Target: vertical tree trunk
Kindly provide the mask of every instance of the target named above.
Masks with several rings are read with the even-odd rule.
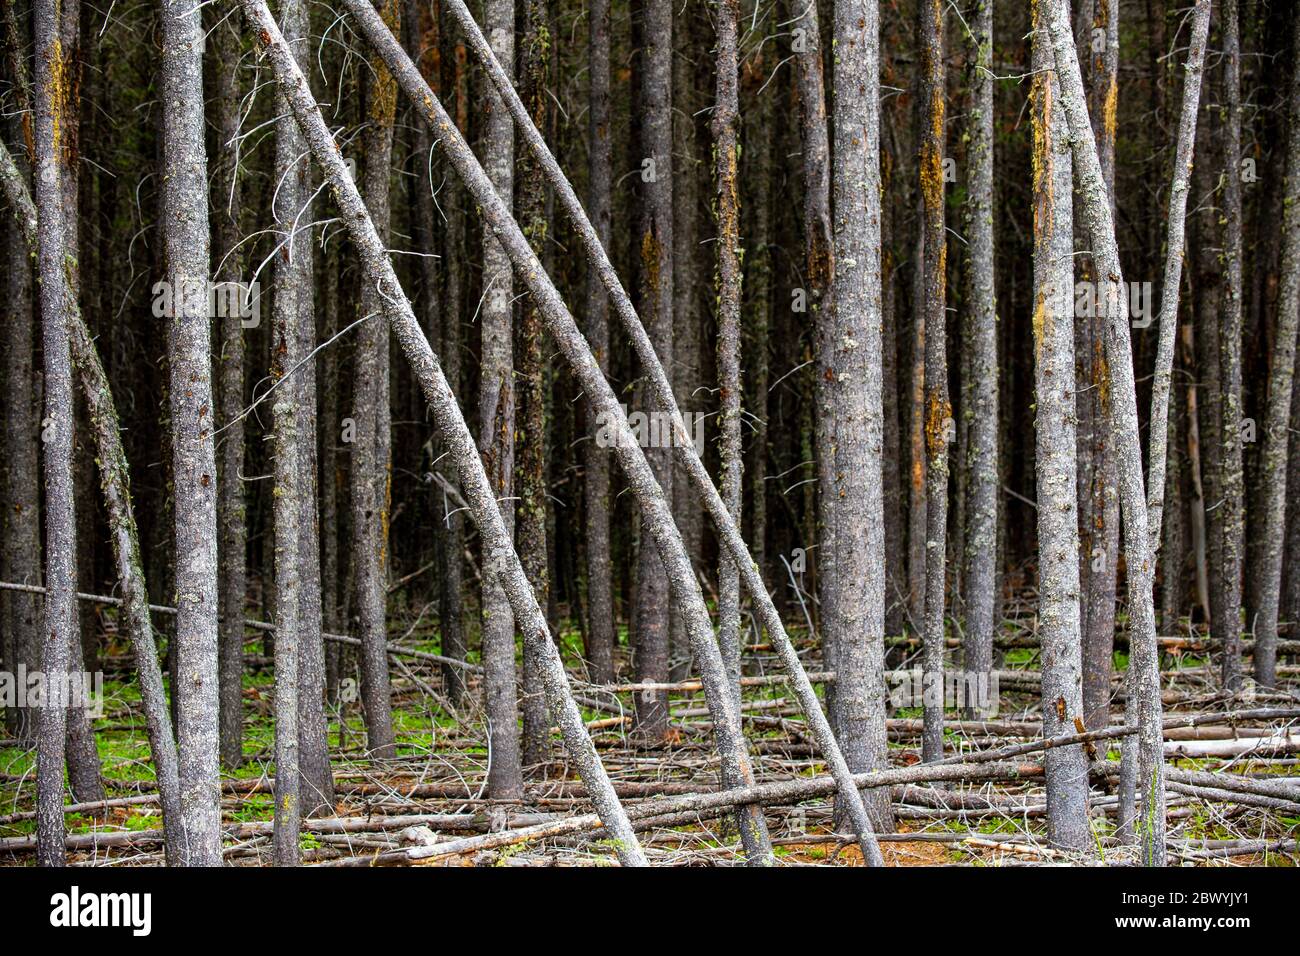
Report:
[[[386,600],[389,508],[391,488],[389,381],[389,332],[382,320],[382,305],[378,291],[363,285],[360,299],[362,315],[367,317],[357,336],[354,397],[356,426],[352,465],[353,554],[357,613],[361,641],[361,689],[369,751],[376,758],[396,757],[386,643]],[[387,246],[390,232],[390,177],[396,85],[382,63],[377,60],[363,72],[367,121],[361,135],[364,160],[363,195],[381,239]],[[395,0],[376,0],[377,7],[392,29],[398,29],[398,10]]]
[[[740,208],[738,182],[739,145],[737,133],[739,105],[737,51],[738,0],[720,0],[716,13],[716,95],[712,123],[716,191],[718,326],[717,353],[720,411],[721,494],[731,516],[738,524],[741,520],[743,455],[741,445],[741,346],[740,337],[742,273],[739,257]],[[720,560],[718,608],[719,624],[718,639],[732,692],[739,712],[741,659],[739,570],[725,553]]]
[[[519,378],[519,433],[522,439],[518,455],[518,501],[516,539],[521,563],[542,607],[547,607],[550,589],[547,541],[547,466],[545,392],[547,373],[544,324],[537,303],[530,297],[523,301],[517,337],[521,367]],[[537,128],[546,129],[549,98],[547,87],[551,42],[547,0],[524,0],[524,34],[520,47],[521,95]],[[528,766],[545,762],[549,749],[549,719],[537,664],[530,656],[530,646],[525,643],[522,702],[523,725],[522,760]],[[545,181],[538,161],[524,149],[519,159],[518,217],[535,255],[544,256],[548,235]]]
[[[640,5],[644,42],[639,79],[642,159],[639,239],[640,271],[640,301],[638,311],[647,318],[647,329],[660,361],[669,370],[674,368],[673,336],[674,332],[672,98],[673,0],[644,0]],[[669,622],[668,582],[665,566],[651,544],[652,538],[643,515],[641,544],[637,559],[635,630],[637,637],[635,677],[640,682],[662,682],[668,680]],[[667,692],[644,691],[637,694],[635,704],[635,727],[645,742],[662,742],[668,733]],[[673,497],[672,448],[647,448],[646,456],[669,502]],[[637,389],[636,402],[641,408],[649,404],[650,393],[643,385]]]
[[[1086,461],[1081,471],[1080,515],[1083,574],[1084,707],[1088,729],[1099,729],[1109,723],[1110,676],[1112,672],[1120,527],[1120,507],[1117,490],[1116,449],[1112,440],[1113,396],[1104,384],[1109,373],[1099,316],[1091,315],[1079,327],[1077,359],[1082,370],[1078,394],[1082,397],[1080,419],[1088,424],[1081,434],[1080,457]],[[1087,96],[1092,129],[1097,142],[1101,173],[1113,215],[1114,203],[1114,160],[1117,129],[1117,101],[1119,54],[1119,0],[1093,0],[1091,24],[1086,23],[1080,46],[1088,51]],[[1082,280],[1099,284],[1095,257],[1082,257]],[[1095,236],[1087,245],[1096,248]]]
[[[219,324],[219,429],[218,515],[220,528],[219,635],[219,696],[220,758],[227,770],[242,764],[242,696],[243,646],[246,575],[246,508],[243,479],[245,430],[242,414],[244,406],[244,328],[239,320],[229,316]],[[218,282],[242,282],[244,257],[237,247],[241,237],[240,222],[243,204],[242,183],[237,170],[240,111],[239,55],[241,47],[237,30],[228,23],[214,25],[213,71],[218,152],[214,165],[211,203],[214,222],[213,240]]]
[[[67,64],[58,42],[58,0],[37,0],[34,6],[36,51],[35,112],[35,200],[39,216],[37,265],[40,293],[45,404],[42,431],[45,482],[45,597],[40,667],[46,675],[65,674],[68,669],[76,622],[75,519],[72,468],[73,412],[72,375],[67,316],[72,306],[64,276],[66,253],[58,155],[67,94],[65,87]],[[37,818],[38,862],[44,866],[64,866],[64,767],[67,721],[66,703],[55,690],[39,706],[37,716]]]
[[[1222,500],[1220,519],[1222,531],[1220,578],[1220,594],[1215,604],[1217,626],[1211,628],[1223,645],[1221,671],[1224,688],[1235,693],[1241,686],[1241,581],[1244,552],[1244,483],[1242,433],[1243,407],[1242,388],[1243,266],[1243,223],[1241,181],[1241,63],[1238,0],[1225,0],[1222,10],[1225,120],[1223,198],[1223,255],[1227,280],[1220,338],[1221,425],[1219,477]]]
[[[513,494],[515,411],[512,347],[512,276],[510,262],[486,224],[483,230],[483,297],[480,310],[482,349],[479,403],[480,425],[479,447],[509,535],[514,536]],[[498,578],[485,567],[482,596],[482,631],[486,705],[491,751],[488,792],[496,799],[516,799],[522,791],[516,686],[514,625],[507,599]],[[485,90],[487,119],[484,165],[495,189],[509,210],[513,203],[514,140],[512,122],[498,95],[490,89]],[[485,29],[495,54],[509,73],[514,74],[514,0],[485,0]]]
[[[922,200],[924,248],[921,308],[925,317],[925,348],[926,552],[923,670],[925,692],[923,754],[926,762],[941,759],[943,751],[943,698],[945,627],[945,580],[948,480],[948,449],[952,412],[948,394],[946,340],[946,244],[943,173],[945,108],[944,103],[943,17],[941,0],[925,0],[920,4],[921,72],[918,100],[922,125],[920,141],[920,180]]]
[[[835,649],[837,730],[848,766],[857,772],[881,768],[887,761],[884,672],[884,544],[881,447],[882,433],[879,142],[879,9],[876,0],[837,4],[834,16],[835,60],[833,74],[834,143],[833,147],[834,249],[833,295],[835,320],[833,365],[835,425],[834,486],[825,492],[836,497],[834,540],[838,595],[827,627]],[[877,789],[865,798],[875,827],[893,829],[888,797]]]
[[[218,706],[216,478],[208,305],[209,261],[208,200],[202,72],[203,33],[200,10],[179,0],[162,0],[162,51],[163,151],[162,208],[165,281],[170,282],[176,315],[168,321],[169,394],[174,468],[177,619],[176,624],[177,677],[176,700],[181,790],[185,816],[186,845],[183,856],[189,865],[215,866],[221,863]]]
[[[964,417],[970,420],[969,480],[965,550],[966,578],[963,594],[966,616],[963,662],[967,678],[978,675],[986,682],[992,669],[993,636],[999,604],[996,588],[997,514],[1000,493],[998,455],[999,387],[993,251],[993,145],[992,0],[979,0],[973,20],[973,104],[967,153],[969,183],[968,226],[970,285],[969,321],[973,341],[966,344],[970,357],[972,407]]]
[[[1058,106],[1058,86],[1052,71],[1052,54],[1039,5],[1034,4],[1033,63],[1034,286],[1033,327],[1035,345],[1036,457],[1039,551],[1039,626],[1042,655],[1042,711],[1045,737],[1073,733],[1082,708],[1082,674],[1074,416],[1072,167],[1065,121]],[[1092,843],[1087,811],[1088,769],[1082,745],[1049,749],[1046,758],[1049,839],[1055,846],[1078,851],[1087,850]]]
[[[18,240],[19,225],[10,223],[5,248],[6,275],[3,306],[5,404],[3,458],[4,494],[0,504],[0,573],[6,581],[40,586],[42,582],[41,554],[39,447],[36,438],[42,431],[35,361],[35,316],[33,308],[33,263],[37,260]],[[19,25],[12,3],[4,6],[6,71],[14,86],[15,117],[6,124],[24,149],[19,152],[12,175],[25,183],[31,166],[25,151],[32,148],[33,117],[25,52],[29,36]],[[38,670],[42,644],[40,620],[43,614],[35,594],[9,591],[0,602],[5,614],[0,620],[4,630],[2,653],[5,668],[15,674],[21,666],[29,672]],[[36,716],[30,708],[6,707],[6,730],[17,742],[36,740]]]
[[[588,654],[592,681],[599,683],[614,681],[613,654],[616,640],[612,586],[610,541],[609,452],[593,440],[583,443],[584,491],[584,530],[587,579],[588,630]],[[602,246],[608,250],[611,242],[612,180],[610,133],[610,0],[592,0],[589,10],[588,210]],[[596,268],[589,265],[586,283],[586,311],[584,332],[604,376],[610,377],[608,313],[609,301]],[[597,413],[590,400],[587,405],[588,428],[595,424]]]

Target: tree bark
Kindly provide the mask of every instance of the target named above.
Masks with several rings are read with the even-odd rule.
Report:
[[[166,282],[170,282],[176,314],[168,320],[169,394],[175,495],[177,708],[179,772],[186,833],[182,857],[188,865],[216,866],[221,864],[218,702],[216,478],[208,305],[209,263],[208,198],[202,72],[203,33],[200,10],[180,0],[162,0],[161,98],[163,103],[162,225]]]
[[[1034,282],[1033,328],[1035,344],[1036,462],[1040,602],[1038,612],[1042,657],[1043,732],[1045,739],[1071,733],[1082,712],[1082,663],[1073,378],[1074,374],[1072,165],[1065,122],[1058,105],[1059,89],[1052,70],[1052,53],[1042,22],[1041,8],[1035,3],[1032,63],[1033,72]],[[1087,814],[1088,768],[1082,744],[1052,749],[1045,754],[1049,840],[1058,847],[1086,852],[1094,844]]]

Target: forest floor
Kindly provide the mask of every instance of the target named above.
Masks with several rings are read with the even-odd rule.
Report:
[[[443,696],[441,666],[430,659],[394,655],[393,698],[399,757],[384,762],[366,759],[359,703],[331,710],[330,739],[337,799],[333,816],[303,821],[303,862],[362,865],[394,850],[543,825],[592,810],[555,737],[551,763],[527,769],[524,801],[507,805],[485,799],[487,760],[477,675],[471,676],[469,701],[458,713]],[[1294,783],[1297,802],[1247,806],[1222,791],[1170,787],[1168,818],[1171,863],[1294,866],[1300,859],[1300,782],[1293,727],[1300,723],[1300,667],[1280,666],[1285,685],[1273,694],[1229,702],[1215,689],[1215,667],[1194,652],[1198,636],[1191,631],[1163,657],[1166,717],[1269,706],[1285,713],[1271,720],[1227,721],[1166,732],[1166,767]],[[893,787],[896,833],[882,835],[882,851],[890,865],[1014,865],[1080,862],[1047,847],[1043,778]],[[95,726],[109,806],[67,814],[71,864],[144,865],[162,863],[161,822],[129,649],[109,619],[99,667],[105,672],[105,707]],[[627,806],[660,795],[708,792],[717,789],[717,766],[701,692],[673,693],[670,743],[652,750],[634,745],[630,728],[631,694],[600,689],[574,681],[579,695],[600,707],[582,707],[610,775]],[[272,674],[260,640],[246,647],[244,766],[223,774],[223,817],[227,863],[253,865],[270,863],[273,765]],[[792,694],[778,681],[744,688],[745,721],[759,783],[825,774],[825,766],[812,749]],[[1022,646],[1005,651],[998,715],[983,722],[968,721],[954,708],[946,731],[950,753],[970,753],[1040,738],[1035,649]],[[831,798],[765,809],[778,862],[787,865],[862,865],[861,853],[851,840],[833,831]],[[0,865],[34,865],[35,752],[0,739]],[[413,861],[426,865],[614,865],[613,853],[592,831],[491,845]],[[734,827],[726,816],[645,831],[641,839],[651,862],[663,865],[732,865],[741,861]],[[1125,863],[1132,855],[1115,836],[1116,799],[1112,776],[1093,770],[1093,828],[1102,860]],[[890,765],[902,768],[920,763],[920,710],[899,708],[889,719]],[[437,633],[418,625],[397,629],[395,643],[414,652],[437,653]],[[747,655],[747,676],[776,675],[778,663],[763,644],[752,644]],[[563,631],[562,648],[572,675],[580,673],[581,636]],[[889,666],[912,668],[907,641],[897,641]],[[1119,761],[1119,742],[1113,739],[1097,759]],[[1122,724],[1122,706],[1115,706],[1111,724]],[[1126,667],[1126,655],[1116,652],[1116,670]],[[818,670],[809,645],[808,671]],[[1267,748],[1248,744],[1269,737]]]

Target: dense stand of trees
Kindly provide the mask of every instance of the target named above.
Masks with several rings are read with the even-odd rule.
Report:
[[[363,717],[365,758],[382,768],[402,756],[393,679],[409,676],[441,716],[469,727],[487,751],[486,796],[514,802],[564,749],[625,865],[647,860],[578,708],[594,706],[587,684],[632,683],[628,742],[654,753],[676,741],[668,684],[699,678],[723,790],[755,786],[762,753],[742,721],[742,683],[760,652],[782,669],[866,863],[883,862],[875,833],[895,830],[889,787],[859,789],[851,775],[888,771],[889,670],[916,667],[924,674],[922,761],[950,758],[946,722],[992,715],[982,697],[946,713],[936,688],[987,686],[1024,621],[1039,657],[1043,735],[1057,738],[1125,723],[1117,830],[1152,864],[1166,861],[1161,637],[1206,637],[1216,689],[1229,700],[1286,683],[1287,628],[1300,612],[1300,458],[1294,366],[1300,314],[1300,8],[1285,1],[942,0],[375,0],[147,4],[104,10],[70,0],[4,0],[0,37],[4,425],[0,435],[0,671],[82,672],[116,651],[132,654],[172,863],[213,866],[222,860],[221,775],[248,760],[246,679],[256,670],[273,674],[276,863],[298,863],[302,820],[334,810],[334,764],[349,714]],[[93,727],[80,707],[6,707],[7,741],[37,748],[39,861],[63,863],[65,788],[80,802],[104,799]],[[1088,748],[1076,741],[1046,753],[1047,837],[1059,850],[1093,856]],[[774,846],[758,803],[733,815],[746,861],[772,863]],[[407,673],[390,645],[419,631],[440,666],[432,685]]]

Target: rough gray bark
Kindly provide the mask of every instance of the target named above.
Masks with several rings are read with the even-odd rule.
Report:
[[[1241,165],[1241,65],[1238,0],[1226,0],[1222,6],[1224,111],[1223,248],[1226,283],[1220,342],[1221,425],[1219,475],[1221,501],[1219,518],[1222,531],[1219,593],[1213,603],[1217,627],[1211,627],[1223,647],[1221,671],[1224,688],[1234,693],[1241,688],[1241,581],[1244,553],[1245,494],[1241,427],[1243,415],[1242,380],[1243,264]]]
[[[833,355],[835,434],[834,485],[824,493],[834,497],[834,536],[837,597],[827,622],[837,675],[834,703],[837,730],[849,768],[856,773],[886,765],[884,661],[884,550],[881,443],[882,428],[879,145],[879,8],[875,0],[837,5],[834,18],[835,58],[832,77],[834,128],[832,177],[834,262],[833,285],[834,332]],[[892,830],[889,804],[873,793],[867,797],[874,826]]]
[[[168,319],[169,393],[175,494],[177,701],[178,755],[186,839],[181,858],[189,865],[221,865],[220,796],[218,750],[217,554],[216,479],[208,306],[209,262],[208,201],[202,72],[203,34],[200,9],[180,0],[162,0],[161,98],[163,103],[163,166],[161,212],[166,282],[170,282],[176,315]]]
[[[719,419],[721,472],[720,490],[730,515],[739,523],[741,517],[743,456],[741,442],[741,344],[740,339],[742,272],[739,257],[740,204],[738,182],[739,143],[737,133],[739,104],[737,50],[738,0],[720,0],[715,14],[716,42],[716,97],[712,118],[714,170],[716,190],[718,335],[716,344],[720,409]],[[737,710],[740,706],[741,649],[739,572],[734,561],[724,552],[719,563],[718,640]]]
[[[549,636],[546,620],[518,563],[479,454],[437,360],[421,333],[383,245],[303,78],[263,0],[241,0],[243,12],[273,68],[277,81],[306,137],[314,158],[324,171],[370,283],[384,289],[385,314],[433,412],[444,441],[461,480],[470,510],[484,540],[488,563],[486,573],[500,574],[516,618],[521,622],[526,638],[540,643],[548,699],[572,759],[613,839],[623,865],[646,865],[645,857],[601,764],[570,693],[561,659]],[[365,0],[354,15],[370,14],[382,29],[382,21]],[[445,130],[454,134],[454,128],[444,112]]]
[[[481,339],[481,370],[479,400],[479,448],[500,506],[507,533],[513,537],[515,527],[513,498],[515,407],[512,344],[512,275],[510,263],[488,224],[484,223],[482,235],[483,261],[483,292],[480,307]],[[485,669],[484,692],[490,739],[489,794],[496,799],[518,798],[522,792],[515,664],[514,625],[506,596],[494,575],[484,575],[482,593],[482,652]],[[498,96],[490,87],[483,93],[486,98],[485,168],[495,190],[510,211],[513,205],[514,181],[513,125]],[[485,0],[485,27],[493,50],[510,76],[514,71],[514,0]]]
[[[60,172],[57,156],[61,146],[59,136],[66,103],[66,63],[58,42],[58,0],[39,0],[34,5],[36,64],[34,99],[35,121],[35,201],[38,212],[38,245],[37,270],[42,321],[44,412],[41,432],[45,481],[45,597],[40,657],[42,671],[49,676],[67,673],[76,619],[75,520],[72,471],[73,409],[72,373],[67,317],[72,305],[65,276],[66,260]],[[37,706],[37,862],[44,867],[65,865],[63,804],[67,711],[57,692]]]
[[[948,444],[952,411],[949,399],[946,342],[946,242],[943,171],[945,110],[944,97],[944,49],[942,0],[923,0],[920,4],[921,71],[918,104],[922,133],[920,139],[920,180],[924,242],[921,310],[925,318],[925,342],[926,552],[923,651],[924,686],[927,690],[924,711],[923,759],[929,762],[943,758],[943,687],[944,675],[946,544],[948,501]]]
[[[244,330],[241,322],[229,317],[219,324],[219,369],[218,518],[220,527],[219,640],[219,692],[220,758],[226,769],[234,769],[242,763],[242,676],[245,591],[247,583],[246,552],[246,507],[242,474],[245,448],[244,403]],[[218,263],[217,281],[241,282],[244,257],[237,248],[243,203],[241,178],[237,170],[240,86],[238,75],[240,45],[237,31],[224,22],[214,27],[213,69],[218,150],[213,171],[212,198],[214,257]]]
[[[1065,120],[1057,104],[1058,88],[1051,68],[1052,54],[1041,20],[1041,9],[1035,4],[1035,27],[1032,40],[1034,271],[1033,326],[1035,345],[1036,463],[1039,572],[1039,629],[1042,657],[1043,735],[1047,738],[1073,733],[1082,713],[1082,675],[1074,381],[1072,166]],[[1094,844],[1087,814],[1088,768],[1082,744],[1052,749],[1045,754],[1049,840],[1061,848],[1086,851]]]
[[[1282,242],[1276,326],[1271,353],[1263,440],[1258,465],[1262,518],[1260,525],[1261,554],[1258,610],[1254,623],[1255,645],[1253,666],[1256,682],[1266,687],[1276,686],[1276,661],[1283,550],[1288,486],[1287,462],[1288,432],[1294,379],[1297,326],[1300,321],[1300,69],[1294,69],[1288,99],[1286,169],[1283,203]],[[1300,11],[1294,11],[1295,49],[1300,49]]]
[[[613,654],[616,640],[612,586],[610,540],[609,451],[592,440],[583,444],[584,492],[584,537],[587,577],[588,629],[588,655],[592,681],[601,683],[614,681]],[[612,182],[610,126],[610,0],[592,0],[588,12],[589,24],[588,209],[601,246],[607,250],[611,244]],[[583,331],[604,377],[609,375],[609,299],[596,268],[589,265],[586,282],[586,311]],[[587,421],[594,424],[597,414],[594,403],[587,401]]]
[[[1186,229],[1186,206],[1190,185],[1202,79],[1211,8],[1210,0],[1197,0],[1187,61],[1184,67],[1183,101],[1179,122],[1167,221],[1166,255],[1159,326],[1159,339],[1152,389],[1148,478],[1148,509],[1151,553],[1155,555],[1160,547],[1166,469],[1169,405]]]
[[[643,166],[638,215],[639,295],[640,313],[647,317],[648,332],[664,368],[674,369],[673,330],[674,281],[672,96],[673,0],[642,0],[638,5],[644,45],[638,71],[641,150]],[[668,680],[670,619],[668,585],[669,571],[650,544],[653,536],[648,516],[642,515],[641,546],[638,550],[634,626],[636,636],[635,675],[639,682],[662,682]],[[668,734],[667,692],[642,692],[635,699],[635,728],[649,742],[662,742]],[[646,449],[657,482],[671,502],[673,495],[672,451],[666,448]],[[638,405],[648,405],[648,390],[643,379],[635,394]]]
[[[548,606],[550,588],[547,546],[547,465],[545,395],[547,372],[544,324],[537,303],[530,297],[523,302],[516,336],[521,367],[518,379],[520,445],[517,458],[518,491],[516,545],[525,571],[543,608]],[[521,39],[519,68],[522,92],[533,123],[540,129],[545,129],[549,95],[546,88],[551,43],[546,0],[524,0],[524,33]],[[544,763],[549,752],[549,720],[535,662],[529,660],[530,648],[526,643],[521,708],[523,718],[522,759],[526,766]],[[540,258],[545,254],[548,231],[545,181],[538,162],[526,153],[519,157],[518,217],[534,253]]]
[[[386,595],[391,466],[389,389],[389,333],[381,318],[383,305],[377,289],[363,284],[360,298],[362,315],[369,317],[358,331],[354,391],[355,438],[351,466],[352,499],[351,504],[356,613],[360,634],[361,692],[369,752],[376,758],[396,757],[386,645]],[[389,194],[396,89],[392,77],[377,60],[364,72],[366,122],[361,135],[364,162],[363,191],[367,207],[383,244],[388,245],[391,212]],[[399,27],[396,0],[378,0],[385,19],[395,31]]]
[[[968,220],[969,286],[972,298],[968,320],[972,340],[968,343],[971,377],[969,392],[972,407],[962,415],[969,423],[969,476],[965,546],[966,573],[963,594],[966,618],[962,660],[966,674],[987,677],[993,667],[993,636],[1000,603],[996,578],[998,503],[1000,496],[998,450],[999,397],[993,230],[993,115],[992,30],[993,0],[979,0],[970,24],[973,32],[973,102],[967,151],[969,185]]]
[[[817,596],[823,630],[823,654],[825,666],[834,667],[834,638],[827,625],[833,617],[838,592],[835,559],[835,497],[829,490],[835,487],[835,407],[834,371],[835,313],[833,305],[834,248],[831,220],[831,161],[819,19],[816,0],[802,0],[793,28],[804,50],[796,53],[802,147],[804,255],[807,304],[814,326],[814,445],[818,488],[818,536],[815,549]],[[838,724],[832,692],[828,697],[832,720]]]
[[[535,128],[500,65],[496,63],[463,0],[448,0],[450,9],[465,30],[477,57],[487,66],[490,78],[503,95],[531,149],[540,157],[549,180],[579,236],[590,263],[596,267],[647,374],[653,399],[673,420],[673,448],[704,501],[705,509],[713,520],[722,544],[739,564],[743,582],[788,674],[817,744],[832,771],[867,860],[878,857],[879,850],[859,794],[815,692],[736,525],[728,513],[683,424],[668,377],[652,343],[574,191]],[[581,339],[544,273],[535,266],[517,230],[511,231],[508,216],[498,214],[503,233],[512,237],[509,249],[521,276],[548,289],[556,308],[547,313],[548,327],[586,392],[600,401],[600,408],[615,424],[624,422],[613,395],[590,350]],[[692,628],[691,639],[717,726],[728,725],[720,718],[723,694],[719,696],[721,665],[711,633]],[[645,458],[631,433],[621,431],[615,445],[625,470],[636,477],[630,484],[643,509],[657,509],[653,479],[643,480]],[[407,94],[424,109],[425,118],[441,131],[452,132],[444,111],[414,71],[399,69],[399,77]],[[391,66],[402,53],[358,1],[348,0],[348,10],[357,18],[367,39],[385,50]],[[482,178],[461,138],[448,135],[450,154],[463,178],[472,185]],[[661,554],[671,554],[674,567],[690,566],[671,521],[657,524]],[[699,598],[698,584],[691,573],[670,573],[674,600],[693,605]],[[481,183],[473,191],[485,208],[494,204]],[[708,619],[694,610],[685,618],[697,624]]]
[[[1137,777],[1141,801],[1137,824],[1145,864],[1165,865],[1165,799],[1161,720],[1162,709],[1154,615],[1151,562],[1127,305],[1109,198],[1089,117],[1077,56],[1070,30],[1068,4],[1061,0],[1049,0],[1046,15],[1061,92],[1061,105],[1069,124],[1076,179],[1084,223],[1091,236],[1099,286],[1097,298],[1104,331],[1107,382],[1112,404],[1111,428],[1115,441],[1120,501],[1123,513],[1130,614],[1130,693],[1139,717]]]

